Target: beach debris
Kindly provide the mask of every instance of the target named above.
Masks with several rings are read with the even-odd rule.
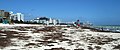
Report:
[[[73,49],[76,50],[85,50],[83,49]]]
[[[5,47],[10,45],[11,43],[10,37],[11,38],[13,38],[13,35],[11,34],[19,34],[17,32],[11,31],[0,31],[0,47]],[[7,37],[2,37],[5,36]]]
[[[30,36],[18,36],[18,39],[23,40],[27,40],[32,37]]]
[[[114,49],[120,49],[120,45],[118,45],[113,48]]]
[[[16,29],[22,31],[29,31],[25,28],[20,26],[18,27],[13,27]]]
[[[88,46],[88,49],[91,50],[95,50],[90,46]]]
[[[0,47],[5,47],[10,46],[11,40],[8,38],[0,38]]]
[[[57,27],[52,27],[54,26],[50,27],[46,27],[39,30],[40,31],[50,32],[57,31],[56,28]]]
[[[44,49],[47,50],[66,50],[63,48],[53,48],[51,49]]]
[[[51,41],[47,41],[37,40],[37,42],[41,42],[37,44],[44,45],[45,45],[45,46],[49,44],[50,43],[56,43],[58,42]]]
[[[54,40],[58,40],[62,42],[63,41],[70,41],[70,39],[64,38],[62,38],[66,36],[61,33],[50,33],[52,34],[45,35],[43,38],[43,40],[49,40],[50,39],[54,41]]]
[[[14,31],[0,31],[0,45],[1,47],[5,47],[8,46],[13,45],[11,42],[12,37],[13,38],[16,38],[24,40],[29,40],[27,39],[31,37],[29,36],[20,35],[18,32]]]
[[[42,38],[45,40],[51,39],[54,40],[58,39],[62,39],[62,33],[52,33],[47,35],[46,35]]]
[[[95,46],[96,50],[100,50],[102,48],[99,46]]]
[[[69,28],[65,27],[51,26],[35,27],[37,26],[33,27],[25,27],[19,26],[21,27],[16,26],[18,27],[6,28],[6,30],[4,30],[4,27],[1,31],[0,29],[0,48],[2,47],[13,46],[15,47],[22,46],[21,49],[23,48],[24,50],[34,48],[38,48],[38,47],[40,48],[46,46],[44,47],[48,47],[52,49],[47,49],[43,48],[46,50],[71,50],[70,48],[71,47],[76,47],[73,49],[72,50],[82,50],[86,49],[91,50],[100,50],[104,48],[102,47],[100,46],[109,45],[112,47],[110,48],[116,49],[120,49],[120,45],[115,45],[119,43],[118,40],[120,40],[119,38],[113,38],[113,37],[102,34],[98,33],[100,34],[92,34],[92,30],[89,34],[89,31],[85,31],[88,29],[85,30],[84,28],[85,32],[81,32],[81,31],[73,27],[67,27]],[[13,30],[18,30],[18,32],[16,31],[10,31]],[[32,33],[32,32],[36,32],[37,33]],[[55,47],[58,46],[57,48]],[[117,43],[114,43],[115,42]]]
[[[46,27],[38,29],[37,28],[34,32],[33,30],[33,33],[39,33],[40,31],[45,32],[50,32],[57,31],[57,28],[52,26],[50,27]]]
[[[100,45],[109,44],[107,43],[117,40],[106,36],[100,36],[102,37],[96,36],[90,36],[92,35],[88,36],[85,38],[87,42],[91,43],[95,43],[99,45]],[[88,35],[88,34],[87,33],[87,35]]]
[[[36,46],[38,44],[33,43],[29,43],[24,46]]]

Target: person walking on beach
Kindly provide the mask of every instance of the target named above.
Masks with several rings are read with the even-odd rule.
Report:
[[[80,27],[80,21],[78,20],[74,23],[76,27]]]

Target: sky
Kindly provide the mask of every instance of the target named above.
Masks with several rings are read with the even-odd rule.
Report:
[[[63,22],[73,22],[79,19],[82,22],[88,21],[94,24],[95,25],[120,25],[120,0],[0,0],[0,9],[2,9],[6,11],[13,11],[15,13],[23,13],[25,16],[25,20],[29,20],[34,19],[38,17],[42,17],[44,16],[53,18],[58,19],[59,19]]]

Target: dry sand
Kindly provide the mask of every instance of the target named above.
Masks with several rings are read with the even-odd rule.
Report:
[[[60,26],[45,26],[25,24],[8,25],[4,25],[0,24],[0,50],[119,50],[120,48],[120,33],[103,32],[98,32],[92,31],[89,29],[84,29],[72,27]]]

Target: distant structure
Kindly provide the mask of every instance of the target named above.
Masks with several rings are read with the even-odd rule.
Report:
[[[39,18],[38,18],[31,20],[31,22],[35,22],[40,24],[49,25],[55,25],[59,24],[59,20],[54,19],[45,17],[41,17]]]
[[[88,27],[94,25],[88,21],[87,21],[83,23],[83,26]]]
[[[20,13],[13,14],[13,12],[10,12],[10,19],[13,20],[24,21],[24,14]]]
[[[8,24],[9,22],[9,24],[13,23],[16,21],[21,21],[19,22],[24,21],[24,14],[20,13],[13,14],[13,12],[7,12],[4,10],[0,10],[0,22],[2,22],[4,24]],[[14,21],[14,22],[13,22],[13,21]]]
[[[6,10],[0,10],[0,21],[4,24],[10,23],[10,13],[5,11]]]

